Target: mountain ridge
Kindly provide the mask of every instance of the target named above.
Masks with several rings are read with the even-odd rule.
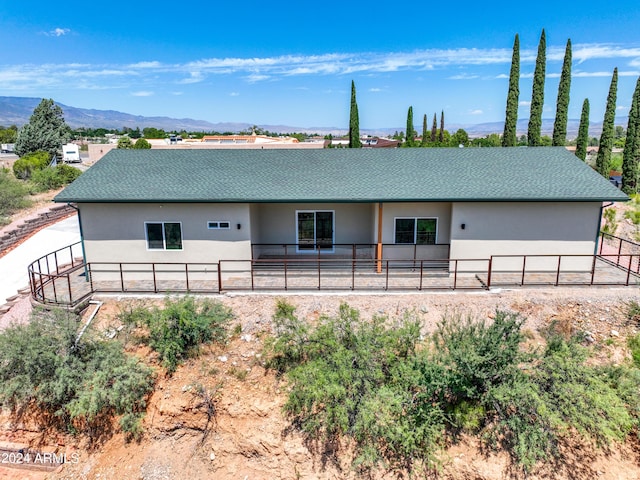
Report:
[[[208,121],[189,118],[174,118],[166,116],[150,116],[136,115],[117,111],[80,108],[54,102],[62,108],[66,123],[73,128],[101,128],[112,129],[153,127],[169,131],[237,132],[250,129],[255,124],[239,122],[221,122],[213,123]],[[42,99],[35,97],[18,97],[0,96],[0,125],[8,126],[13,125],[21,126],[27,123],[33,111]],[[262,129],[278,133],[302,133],[340,136],[348,134],[348,127],[298,127],[283,125],[257,125]],[[482,137],[493,133],[502,134],[504,122],[486,122],[477,124],[450,124],[445,126],[451,134],[462,127],[471,137]],[[362,135],[392,136],[395,132],[405,131],[403,127],[381,127],[379,128],[360,128]],[[567,138],[574,138],[578,133],[579,120],[569,119],[567,127]],[[551,136],[553,129],[553,119],[542,119],[542,134]],[[589,135],[594,136],[601,134],[602,122],[590,122]],[[517,126],[517,135],[523,135],[527,133],[528,119],[519,119]],[[628,117],[618,117],[615,124],[626,127]]]

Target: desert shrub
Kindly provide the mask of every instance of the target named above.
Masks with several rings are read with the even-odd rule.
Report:
[[[618,227],[618,223],[616,217],[616,210],[611,208],[603,210],[603,215],[605,222],[601,230],[605,233],[612,235],[615,235]]]
[[[625,218],[629,219],[634,225],[636,225],[640,224],[640,210],[638,209],[634,209],[632,210],[628,210],[624,213]]]
[[[83,173],[78,169],[65,164],[59,164],[54,167],[46,168],[34,171],[31,176],[31,180],[35,187],[35,191],[43,192],[59,188],[74,181],[78,177]]]
[[[137,359],[127,356],[119,343],[91,338],[88,331],[77,341],[78,317],[67,312],[54,311],[50,312],[36,312],[28,324],[12,325],[0,334],[0,403],[19,415],[27,408],[36,407],[50,416],[59,427],[77,431],[84,431],[92,435],[100,431],[113,415],[141,416],[146,408],[146,399],[154,385],[154,375],[151,369],[140,363]],[[125,422],[120,425],[126,431],[133,424]]]
[[[129,307],[127,311],[121,313],[119,317],[127,326],[145,326],[148,330],[148,344],[157,352],[162,363],[169,373],[173,373],[182,360],[196,352],[200,344],[212,342],[225,343],[227,339],[227,328],[233,317],[231,310],[219,303],[208,299],[198,300],[191,296],[186,296],[176,300],[166,299],[163,308],[154,307],[150,309],[143,305]]]
[[[438,464],[438,454],[443,444],[462,430],[480,436],[488,447],[502,448],[510,454],[514,464],[526,471],[531,470],[541,461],[552,461],[561,455],[560,444],[570,438],[600,446],[623,439],[639,423],[640,405],[640,369],[632,365],[602,368],[588,363],[589,350],[573,338],[566,339],[548,328],[546,348],[529,351],[523,349],[522,318],[516,314],[497,310],[492,321],[478,321],[456,314],[445,316],[430,339],[420,340],[420,323],[410,316],[390,327],[388,319],[377,317],[369,321],[361,321],[357,311],[342,304],[337,318],[321,317],[316,325],[309,325],[298,319],[292,306],[279,301],[273,318],[275,335],[266,345],[267,365],[285,375],[289,385],[289,394],[284,408],[294,427],[302,431],[309,440],[324,446],[324,453],[331,451],[341,437],[349,437],[355,444],[354,466],[364,469],[383,464],[392,468],[411,470],[416,465],[430,468]],[[640,350],[638,339],[630,348]]]
[[[0,172],[0,226],[9,223],[8,216],[20,208],[24,208],[31,205],[27,197],[28,191],[26,187],[12,176],[8,170],[2,169]]]
[[[13,167],[13,171],[16,178],[21,179],[29,179],[35,171],[41,170],[47,167],[51,161],[51,157],[49,153],[42,151],[38,151],[23,156],[14,162]]]
[[[361,321],[358,312],[345,304],[341,305],[337,317],[322,317],[313,329],[297,318],[293,306],[280,301],[273,319],[276,336],[267,346],[268,364],[286,374],[291,389],[284,409],[296,426],[311,439],[319,441],[327,451],[343,435],[351,436],[356,442],[355,466],[364,470],[384,461],[391,466],[406,467],[419,460],[427,465],[435,460],[435,454],[442,442],[443,416],[439,406],[433,404],[435,379],[442,376],[440,369],[425,362],[412,362],[416,355],[416,347],[420,339],[420,322],[412,317],[405,318],[400,324],[392,328],[386,326],[387,318],[375,317],[370,321]]]
[[[618,391],[598,368],[586,364],[587,350],[573,340],[568,341],[558,336],[547,339],[546,350],[529,366],[525,366],[508,381],[488,391],[484,403],[495,418],[489,429],[489,438],[506,449],[518,464],[529,470],[539,461],[559,456],[558,444],[565,438],[579,433],[580,437],[597,445],[603,445],[615,440],[622,440],[632,428],[634,421]]]
[[[448,400],[453,404],[467,400],[477,400],[492,387],[500,384],[511,377],[525,358],[520,350],[520,345],[524,338],[521,329],[524,319],[516,314],[497,310],[493,322],[475,321],[470,317],[464,317],[456,312],[442,320],[433,336],[433,340],[436,346],[436,360],[445,366]]]

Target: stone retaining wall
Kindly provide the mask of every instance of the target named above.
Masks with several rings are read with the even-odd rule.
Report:
[[[30,235],[53,222],[65,217],[76,213],[76,210],[66,204],[51,207],[48,211],[42,212],[35,217],[26,219],[20,224],[13,229],[0,233],[0,252],[6,250]]]

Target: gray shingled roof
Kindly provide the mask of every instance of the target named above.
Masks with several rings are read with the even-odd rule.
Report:
[[[303,202],[448,201],[625,201],[629,198],[563,147],[517,147],[513,148],[412,148],[406,149],[232,150],[228,149],[194,150],[112,150],[80,177],[54,198],[56,202]]]

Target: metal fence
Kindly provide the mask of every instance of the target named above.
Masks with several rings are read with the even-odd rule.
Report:
[[[352,255],[348,258],[326,258],[322,256],[288,256],[239,260],[222,260],[216,263],[126,263],[108,262],[83,264],[76,255],[80,247],[78,243],[38,259],[28,267],[33,298],[42,303],[75,306],[95,292],[128,293],[218,293],[228,291],[379,291],[478,290],[496,287],[609,285],[626,286],[640,284],[640,273],[637,269],[640,255],[616,252],[613,259],[603,248],[603,255],[497,255],[487,259],[424,259],[410,258],[376,260]]]

